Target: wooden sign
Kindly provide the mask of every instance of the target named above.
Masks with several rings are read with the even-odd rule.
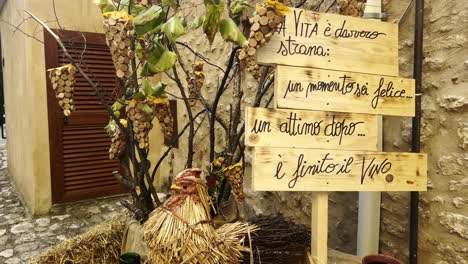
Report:
[[[328,150],[312,149],[298,149],[276,148],[256,147],[253,152],[252,166],[253,190],[258,191],[427,191],[427,155],[414,153],[394,153]]]
[[[262,64],[278,64],[319,68],[397,76],[398,72],[398,25],[396,24],[350,17],[335,14],[321,13],[292,8],[286,13],[284,23],[272,37],[270,41],[257,51],[257,63]]]
[[[297,111],[285,109],[276,109],[256,108],[248,107],[246,110],[246,133],[245,140],[247,146],[287,147],[296,148],[348,149],[351,150],[377,150],[377,141],[378,129],[377,116],[360,114],[330,112],[308,111]]]
[[[366,113],[384,115],[407,116],[414,116],[415,112],[415,83],[414,79],[407,79],[394,77],[317,69],[282,66],[278,65],[276,69],[275,86],[275,98],[277,107],[282,108],[288,108],[333,111],[362,113]]]

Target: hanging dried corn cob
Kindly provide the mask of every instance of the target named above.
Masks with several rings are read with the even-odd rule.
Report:
[[[224,169],[223,171],[226,178],[229,182],[232,188],[233,192],[237,199],[241,200],[245,198],[245,196],[243,190],[243,167],[241,162],[240,162]]]
[[[114,160],[116,160],[124,153],[126,144],[125,143],[125,132],[118,126],[114,124],[109,126],[108,128],[108,132],[111,137],[111,145],[109,151],[109,159]],[[124,119],[120,119],[120,123],[125,127],[127,127],[127,121]]]
[[[339,0],[338,5],[340,14],[345,15],[356,17],[361,17],[363,16],[366,3],[365,4],[366,0]]]
[[[167,140],[171,140],[173,136],[174,132],[173,130],[174,120],[171,112],[169,106],[169,102],[165,99],[155,98],[157,99],[153,99],[154,105],[154,112],[161,126],[166,139]]]
[[[256,63],[255,58],[256,51],[267,42],[268,42],[282,21],[284,14],[288,9],[285,5],[277,1],[272,0],[268,0],[262,4],[257,4],[254,16],[250,18],[251,30],[248,43],[244,48],[239,51],[238,57],[243,63],[243,65],[256,79],[260,79],[260,66]]]
[[[204,66],[204,62],[202,61],[197,61],[193,64],[192,69],[192,73],[187,78],[188,87],[189,91],[189,103],[193,108],[196,104],[198,98],[198,94],[200,93],[202,87],[203,87],[205,79],[205,74],[203,70]]]
[[[49,76],[59,105],[63,111],[63,114],[68,117],[75,108],[73,96],[74,92],[76,68],[70,64],[61,67],[55,68],[49,70]]]
[[[111,51],[112,57],[116,71],[116,75],[120,78],[129,78],[132,74],[130,67],[130,61],[135,58],[135,53],[131,49],[132,40],[135,34],[135,31],[133,23],[133,17],[129,15],[124,11],[118,11],[114,12],[109,12],[104,14],[104,27],[107,43]]]
[[[132,128],[134,133],[134,137],[138,140],[139,148],[148,150],[149,146],[149,131],[153,128],[152,121],[154,117],[153,110],[153,102],[149,100],[131,100],[127,102],[126,111],[129,117],[132,122]]]

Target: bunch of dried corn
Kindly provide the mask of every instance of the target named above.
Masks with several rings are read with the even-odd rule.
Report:
[[[76,69],[72,64],[67,64],[67,65],[49,70],[49,76],[59,105],[62,109],[65,116],[69,116],[75,109],[74,101],[73,96],[75,84],[75,79]]]
[[[345,15],[356,17],[362,17],[364,13],[366,2],[366,0],[339,0],[339,10],[340,14]]]
[[[251,30],[247,45],[239,51],[238,56],[239,60],[243,61],[244,65],[247,69],[255,77],[253,78],[259,79],[261,75],[260,70],[260,66],[256,63],[255,56],[258,49],[268,42],[273,34],[277,29],[278,25],[282,22],[282,13],[281,13],[274,9],[274,7],[267,5],[261,5],[257,7],[254,16],[250,18]]]
[[[104,29],[106,33],[106,37],[107,43],[110,48],[114,65],[116,69],[116,75],[120,78],[129,78],[132,74],[130,67],[130,61],[135,58],[135,52],[131,49],[131,45],[135,32],[132,16],[129,15],[123,11],[113,12],[105,13],[104,25]]]
[[[111,145],[109,151],[109,159],[114,160],[116,160],[124,153],[126,145],[125,144],[125,134],[122,130],[121,128],[117,127],[110,131],[111,141]]]
[[[241,162],[240,162],[224,169],[223,171],[226,178],[229,182],[236,197],[236,198],[241,200],[245,198],[245,196],[243,190],[243,167]]]
[[[132,126],[135,138],[137,139],[139,144],[139,148],[148,150],[149,144],[149,131],[153,128],[152,122],[154,115],[151,110],[153,106],[153,102],[146,100],[130,100],[127,104],[126,108],[126,112],[129,118],[132,122]]]
[[[155,103],[154,106],[153,111],[155,114],[161,126],[166,139],[171,140],[173,136],[174,130],[173,132],[174,119],[170,110],[168,101],[164,103]]]
[[[196,104],[198,98],[198,94],[200,93],[202,87],[203,87],[205,79],[205,74],[203,70],[204,66],[204,62],[202,61],[196,61],[192,66],[192,72],[189,77],[187,75],[187,80],[189,92],[189,101],[191,106],[194,107]]]

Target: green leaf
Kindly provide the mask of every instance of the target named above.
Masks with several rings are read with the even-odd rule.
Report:
[[[135,28],[135,30],[138,36],[141,36],[157,27],[164,22],[165,16],[165,14],[163,10],[160,6],[156,5],[155,5],[150,8],[145,10],[137,15],[134,20]]]
[[[133,97],[133,99],[138,100],[144,100],[146,98],[144,94],[140,92],[137,92]]]
[[[150,84],[148,80],[146,79],[144,79],[142,83],[142,89],[144,93],[147,97],[152,95],[153,91],[153,89]]]
[[[145,6],[137,4],[133,4],[135,5],[132,5],[131,11],[131,15],[135,17],[139,15],[140,13],[144,12],[147,8]]]
[[[230,10],[233,17],[235,18],[239,18],[243,13],[246,7],[248,6],[252,7],[248,2],[247,0],[233,0],[230,6]]]
[[[141,74],[141,76],[145,77],[147,76],[151,76],[157,73],[163,72],[167,70],[171,69],[177,60],[176,54],[168,50],[166,47],[159,43],[155,43],[155,47],[150,51],[148,56],[147,61],[143,67]]]
[[[103,13],[115,11],[115,7],[110,0],[98,0],[96,3]]]
[[[213,1],[217,4],[213,4],[212,1],[206,0],[205,1],[206,11],[205,18],[203,22],[203,29],[205,34],[206,34],[210,44],[214,41],[215,36],[218,31],[219,26],[221,17],[221,13],[223,12],[224,8],[224,2],[222,1]]]
[[[225,18],[221,20],[220,27],[220,32],[224,40],[232,42],[239,46],[243,46],[246,41],[247,41],[245,37],[239,29],[235,22],[231,19],[229,18]]]
[[[203,25],[203,19],[204,21],[203,17],[199,16],[197,16],[192,22],[190,25],[190,28],[195,29],[197,29]]]
[[[144,104],[142,108],[142,109],[145,113],[149,115],[153,113],[153,111],[151,107],[147,104]]]
[[[185,29],[180,18],[176,16],[175,16],[170,19],[163,25],[161,29],[170,41],[173,42],[179,37],[184,34],[185,34]]]
[[[111,108],[112,108],[113,111],[120,111],[122,109],[123,105],[118,99],[115,103],[114,101],[114,103]]]
[[[152,96],[157,97],[162,97],[164,95],[165,89],[167,86],[167,84],[163,82],[158,82],[158,84],[154,87]]]
[[[120,111],[114,111],[114,115],[118,118],[120,118],[120,113],[121,115]]]

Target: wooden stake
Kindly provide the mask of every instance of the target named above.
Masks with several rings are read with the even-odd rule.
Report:
[[[311,229],[312,234],[311,243],[311,251],[312,259],[309,261],[314,264],[327,264],[328,226],[328,192],[312,192],[312,206]]]

